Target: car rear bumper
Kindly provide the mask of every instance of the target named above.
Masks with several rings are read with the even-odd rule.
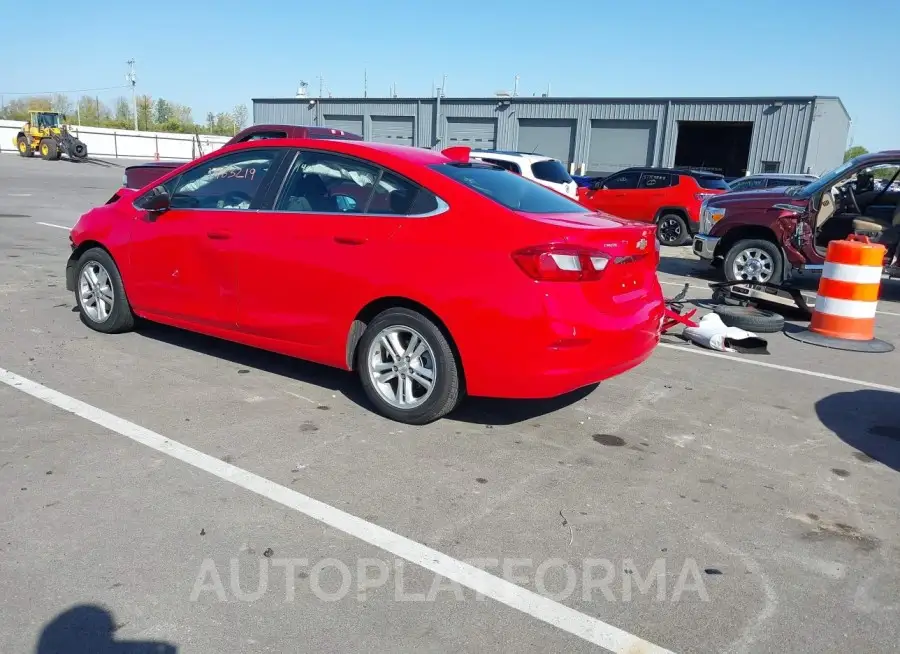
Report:
[[[530,343],[520,338],[516,339],[515,347],[480,353],[490,359],[491,367],[478,366],[478,374],[466,375],[469,395],[516,399],[540,399],[556,397],[602,381],[636,367],[649,357],[659,342],[664,304],[661,292],[654,294],[628,315],[609,316],[593,315],[593,325],[586,325],[583,316],[571,321],[549,319],[543,334],[552,336]]]
[[[693,245],[693,252],[702,259],[712,261],[715,256],[715,250],[721,238],[702,234],[698,234],[694,236]]]

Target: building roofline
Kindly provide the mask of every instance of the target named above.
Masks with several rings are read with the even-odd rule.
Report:
[[[802,102],[811,102],[818,99],[839,101],[846,114],[846,109],[839,96],[816,95],[810,96],[767,95],[763,96],[734,96],[712,97],[708,96],[656,97],[609,97],[587,96],[561,96],[547,97],[525,96],[476,96],[442,97],[441,103],[480,102],[493,102],[512,101],[526,103],[600,103],[641,102],[656,103],[679,102],[775,102],[779,101]],[[283,97],[269,97],[251,98],[252,102],[302,103],[314,100],[338,103],[381,103],[432,102],[437,99],[432,96],[394,97],[335,97],[323,98],[311,96],[307,98]]]

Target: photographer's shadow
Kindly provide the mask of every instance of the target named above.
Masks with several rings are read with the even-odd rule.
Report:
[[[177,654],[177,649],[174,645],[159,641],[135,641],[115,640],[114,634],[117,628],[113,615],[107,610],[97,605],[77,605],[60,614],[45,626],[39,639],[35,654]]]

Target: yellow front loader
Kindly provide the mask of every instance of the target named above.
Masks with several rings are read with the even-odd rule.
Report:
[[[56,112],[36,111],[30,111],[29,120],[17,134],[14,143],[20,155],[24,157],[32,157],[36,152],[45,160],[58,160],[65,154],[74,161],[81,161],[87,158],[87,146],[72,134],[64,123],[65,117]]]

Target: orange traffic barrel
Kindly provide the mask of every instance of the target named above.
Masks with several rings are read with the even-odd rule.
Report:
[[[788,336],[805,343],[838,349],[865,352],[891,352],[895,347],[891,344],[875,338],[874,333],[882,270],[886,249],[884,245],[871,243],[867,236],[850,235],[847,239],[831,241],[828,246],[825,263],[809,328],[799,332],[785,332]]]

